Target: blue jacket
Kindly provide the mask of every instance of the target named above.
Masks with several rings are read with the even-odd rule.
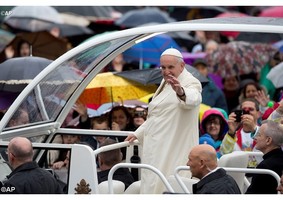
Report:
[[[213,81],[210,80],[203,88],[202,93],[202,103],[208,105],[212,107],[216,107],[224,109],[227,113],[228,112],[228,108],[225,96],[222,90],[221,90],[215,85]]]

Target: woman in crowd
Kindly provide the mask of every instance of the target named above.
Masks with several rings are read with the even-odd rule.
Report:
[[[120,131],[133,131],[136,129],[133,123],[133,118],[131,114],[127,108],[123,106],[115,106],[117,107],[113,107],[109,113],[109,118],[108,118],[110,130]],[[117,139],[120,142],[124,142],[126,136],[118,136]],[[126,149],[125,147],[121,149],[121,150],[123,154],[123,159],[125,159],[126,155]]]
[[[209,144],[215,148],[217,152],[217,156],[220,157],[219,149],[225,134],[227,133],[228,129],[228,124],[224,116],[221,111],[215,108],[211,108],[204,112],[200,125],[200,134],[201,134],[199,142],[201,144],[205,143]]]

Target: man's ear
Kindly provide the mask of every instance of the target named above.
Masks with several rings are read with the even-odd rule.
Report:
[[[186,62],[182,61],[181,64],[182,69],[184,69],[186,64],[184,63]]]
[[[204,160],[202,159],[199,160],[200,164],[200,168],[201,168],[205,167],[206,169],[206,164]]]
[[[266,144],[268,145],[272,144],[272,138],[271,137],[267,137],[266,140]]]

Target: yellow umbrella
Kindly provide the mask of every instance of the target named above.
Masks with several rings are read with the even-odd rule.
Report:
[[[117,76],[111,72],[107,72],[105,73],[99,73],[90,83],[86,88],[80,97],[79,100],[86,104],[101,104],[109,102],[118,102],[127,100],[138,99],[152,93],[154,93],[157,88],[157,85],[149,85],[145,86],[137,82],[128,80],[119,76]]]
[[[139,99],[141,101],[147,103],[149,103],[149,99],[153,97],[154,93],[150,93],[152,94],[149,94]]]
[[[200,122],[201,122],[203,115],[205,111],[211,108],[211,107],[205,104],[201,103],[200,105],[199,112],[199,118]]]

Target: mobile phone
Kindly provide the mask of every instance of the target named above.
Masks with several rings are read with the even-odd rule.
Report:
[[[243,111],[241,110],[235,110],[234,112],[236,115],[236,121],[234,122],[241,122],[241,117],[243,113]]]

